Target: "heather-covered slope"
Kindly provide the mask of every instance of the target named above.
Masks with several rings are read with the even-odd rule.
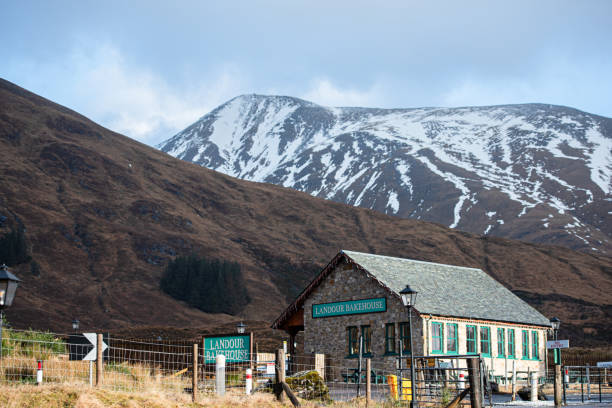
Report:
[[[548,316],[559,315],[575,341],[608,341],[612,286],[612,260],[608,257],[571,251],[565,248],[530,244],[498,238],[474,236],[431,223],[392,217],[375,211],[327,201],[294,190],[239,180],[175,158],[103,128],[76,113],[0,79],[0,215],[6,218],[0,225],[0,235],[20,226],[24,227],[30,254],[41,270],[26,262],[12,269],[24,281],[6,317],[15,326],[67,330],[73,316],[81,319],[83,329],[108,328],[127,328],[137,325],[192,327],[228,322],[229,316],[206,314],[164,295],[157,287],[165,261],[178,254],[198,253],[239,262],[243,267],[251,300],[241,317],[271,321],[313,274],[341,249],[347,249],[482,268]]]

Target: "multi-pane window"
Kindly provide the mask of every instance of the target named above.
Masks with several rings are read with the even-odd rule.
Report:
[[[458,351],[458,345],[457,338],[458,340],[457,331],[457,324],[446,323],[446,352],[450,354],[456,354]]]
[[[402,353],[405,354],[410,352],[410,330],[409,323],[405,322],[399,324],[400,338],[401,343],[402,347]]]
[[[348,326],[347,329],[347,352],[348,356],[357,356],[359,351],[358,338],[358,328],[355,326]]]
[[[502,328],[498,328],[497,331],[497,344],[498,348],[497,353],[499,357],[504,357],[505,355],[505,330]]]
[[[443,334],[442,323],[432,322],[432,353],[443,353],[444,336]]]
[[[361,332],[363,339],[363,355],[367,355],[371,354],[372,334],[371,326],[367,325],[363,325],[362,327],[361,325]]]
[[[481,354],[488,356],[492,355],[491,354],[491,346],[490,331],[489,327],[480,327],[480,350]]]
[[[514,358],[515,356],[515,334],[514,329],[508,329],[507,333],[508,341],[508,349],[507,347],[508,358]]]
[[[388,354],[392,354],[396,353],[396,346],[395,341],[396,343],[395,334],[395,324],[393,323],[387,323],[385,327],[385,353]]]
[[[532,351],[531,355],[532,359],[539,359],[539,352],[538,348],[539,348],[538,336],[538,332],[536,331],[532,331]]]
[[[528,359],[530,358],[529,349],[529,334],[527,330],[523,330],[522,333],[522,358],[524,359]]]
[[[468,325],[466,327],[466,349],[468,354],[476,354],[477,352],[476,344],[477,342],[477,333],[476,326]]]

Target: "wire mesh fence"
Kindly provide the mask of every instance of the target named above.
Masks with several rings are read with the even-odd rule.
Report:
[[[94,346],[74,335],[11,329],[4,330],[0,350],[0,383],[9,384],[61,383],[84,387],[96,385],[104,389],[126,391],[150,391],[155,390],[180,393],[192,393],[194,381],[194,342],[201,346],[202,340],[187,341],[127,339],[104,336],[108,349],[104,351],[102,368],[99,374],[97,362],[84,360]],[[374,361],[368,371],[364,360],[360,365],[357,359],[332,358],[318,354],[288,355],[285,361],[285,382],[297,397],[321,402],[350,401],[365,397],[366,387],[370,382],[370,397],[375,401],[409,402],[412,398],[413,388],[409,357],[399,360],[396,369],[378,365]],[[414,378],[415,399],[422,405],[445,405],[462,394],[470,385],[470,377],[478,377],[483,394],[494,390],[491,384],[514,381],[517,389],[529,386],[529,377],[533,374],[538,377],[538,382],[548,393],[554,381],[554,369],[535,373],[517,371],[514,380],[509,372],[501,376],[490,373],[479,359],[479,370],[468,368],[467,359],[479,356],[415,357]],[[202,347],[197,347],[197,394],[218,394],[221,386],[225,392],[245,395],[248,388],[254,393],[278,393],[276,379],[280,368],[275,353],[254,353],[249,360],[226,362],[221,383],[218,368],[211,360],[207,360]],[[568,366],[564,382],[564,391],[574,400],[596,402],[612,401],[612,370],[608,368],[581,366]],[[464,396],[462,404],[469,405],[471,399]]]

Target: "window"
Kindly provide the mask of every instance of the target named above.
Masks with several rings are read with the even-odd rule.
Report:
[[[444,339],[443,334],[442,323],[432,322],[432,353],[443,353],[443,349]]]
[[[508,346],[507,350],[508,354],[508,358],[515,358],[515,334],[514,329],[508,329],[507,333],[508,339]]]
[[[453,324],[447,323],[446,326],[446,331],[447,336],[446,345],[446,350],[447,354],[458,354],[458,345],[457,338],[458,340],[457,331],[457,324]]]
[[[481,327],[480,330],[480,353],[486,356],[490,356],[491,354],[491,349],[490,328],[488,327]]]
[[[353,326],[349,326],[347,329],[347,353],[349,357],[353,357],[358,355],[359,348],[358,347],[358,331],[357,327]]]
[[[497,328],[497,343],[498,347],[497,353],[499,357],[505,357],[505,329],[501,328]]]
[[[467,325],[466,328],[466,349],[468,354],[476,354],[477,352],[476,346],[477,340],[477,335],[476,326]]]
[[[532,352],[531,357],[536,360],[539,359],[539,349],[538,351],[539,346],[538,337],[538,332],[536,331],[532,331]]]
[[[525,359],[529,359],[529,334],[527,330],[523,330],[522,333],[522,358]]]
[[[395,323],[387,323],[385,327],[385,354],[396,354]]]
[[[362,327],[361,325],[361,333],[363,337],[363,355],[370,355],[371,353],[371,337],[372,333],[371,326],[367,325],[363,325]]]
[[[410,353],[410,332],[409,323],[404,322],[399,324],[400,338],[400,339],[402,346],[402,352],[403,354]]]

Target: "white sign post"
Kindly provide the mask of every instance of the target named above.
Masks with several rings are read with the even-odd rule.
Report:
[[[547,341],[547,349],[558,349],[569,348],[569,340],[550,340],[552,341]]]

